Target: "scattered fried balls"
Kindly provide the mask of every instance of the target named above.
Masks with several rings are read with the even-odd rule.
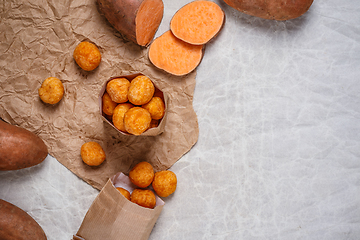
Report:
[[[121,187],[117,187],[116,189],[126,198],[130,201],[131,200],[130,197],[130,192],[127,190]]]
[[[112,116],[115,108],[117,105],[117,103],[113,101],[112,100],[107,92],[105,92],[102,98],[102,109],[105,114],[109,116]]]
[[[101,54],[97,46],[92,43],[88,42],[80,42],[82,43],[78,44],[73,53],[73,57],[76,62],[83,70],[87,71],[91,71],[98,67],[101,61]]]
[[[152,186],[157,195],[161,197],[167,197],[173,193],[175,192],[177,185],[177,179],[176,174],[171,171],[168,170],[164,171],[156,172],[152,183]]]
[[[90,166],[99,166],[105,160],[106,156],[104,151],[100,144],[96,142],[92,142],[91,140],[91,142],[87,142],[82,145],[81,150],[81,155],[83,162]]]
[[[39,96],[42,101],[49,104],[55,104],[59,102],[63,97],[64,93],[64,88],[62,83],[58,78],[52,77],[48,77],[50,78],[45,79],[42,84],[38,91]]]
[[[158,120],[163,118],[165,111],[165,105],[163,101],[160,97],[154,97],[146,104],[141,106],[145,109],[148,110],[152,118],[153,119]]]
[[[129,173],[129,178],[132,183],[141,188],[145,188],[149,186],[152,182],[154,177],[154,171],[152,165],[149,163],[144,161],[135,165]]]
[[[124,125],[124,116],[125,114],[129,109],[135,107],[130,103],[120,103],[122,104],[118,104],[115,108],[112,117],[112,121],[115,127],[119,130],[125,132],[127,132]]]
[[[151,190],[143,189],[134,189],[131,195],[131,202],[133,202],[143,207],[150,208],[154,208],[156,204],[156,199],[155,195]]]
[[[107,83],[106,90],[106,91],[114,102],[119,103],[123,103],[128,101],[128,93],[130,85],[130,81],[125,78],[116,78],[111,80]]]
[[[151,100],[153,96],[155,91],[155,87],[151,80],[146,76],[142,75],[140,75],[136,77],[131,81],[129,89],[128,96],[129,101],[135,105],[142,105],[147,103]]]
[[[133,107],[126,112],[124,116],[124,125],[127,132],[132,134],[135,135],[140,135],[150,127],[151,120],[151,116],[149,112],[145,109],[141,107]]]

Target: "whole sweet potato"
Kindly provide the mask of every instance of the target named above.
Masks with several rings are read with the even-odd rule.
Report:
[[[162,0],[97,0],[99,10],[113,27],[122,34],[123,37],[141,46],[147,46],[153,38],[161,22],[163,17],[164,5]]]
[[[225,3],[239,11],[250,15],[266,19],[277,20],[282,21],[296,18],[304,14],[309,9],[313,2],[313,0],[224,0]]]
[[[12,125],[0,120],[0,170],[16,170],[25,168],[30,167],[36,165],[40,163],[47,157],[48,151],[47,147],[41,138],[35,134],[23,128]]]
[[[0,199],[0,240],[46,240],[47,238],[43,230],[39,224],[28,214],[24,211],[18,207],[4,200]]]

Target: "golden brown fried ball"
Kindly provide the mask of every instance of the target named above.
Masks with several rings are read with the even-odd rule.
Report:
[[[163,118],[165,111],[165,105],[163,101],[160,97],[153,97],[148,103],[142,106],[144,109],[148,110],[152,118],[153,119],[158,120],[162,118]]]
[[[143,161],[145,162],[141,162],[135,165],[129,173],[129,178],[132,183],[141,188],[145,188],[149,186],[152,182],[154,177],[154,171],[152,166],[150,163]]]
[[[115,127],[119,130],[125,132],[127,132],[124,125],[124,116],[127,111],[131,108],[134,107],[131,103],[120,103],[122,104],[118,104],[115,108],[112,117],[112,121]]]
[[[175,192],[177,185],[177,179],[176,174],[171,171],[168,170],[164,171],[156,172],[152,184],[152,186],[157,195],[161,197],[166,197],[170,195]]]
[[[150,126],[151,120],[151,116],[149,112],[145,109],[141,107],[133,107],[126,112],[124,116],[124,125],[127,132],[135,135],[139,135],[146,131]]]
[[[76,62],[83,70],[87,71],[91,71],[95,69],[100,64],[101,60],[101,54],[98,48],[93,44],[89,42],[80,42],[82,43],[78,44],[73,53],[73,57]]]
[[[128,93],[130,85],[130,81],[125,78],[116,78],[111,80],[107,83],[106,90],[106,91],[114,102],[119,103],[123,103],[128,101]]]
[[[90,166],[98,166],[105,160],[106,156],[104,151],[100,144],[96,142],[92,142],[91,140],[91,142],[87,142],[82,145],[81,150],[81,155],[83,162]]]
[[[130,201],[130,192],[127,190],[121,187],[117,187],[116,189],[126,198]]]
[[[161,121],[153,119],[152,118],[150,125],[149,129],[150,128],[155,128],[159,126],[159,122]]]
[[[117,103],[113,101],[112,100],[107,92],[105,92],[102,98],[102,109],[105,115],[112,116],[115,108],[117,105]]]
[[[156,198],[154,193],[150,190],[138,189],[134,189],[131,195],[131,202],[133,202],[143,207],[150,208],[154,208],[156,204]]]
[[[145,104],[149,102],[153,96],[155,91],[155,87],[151,80],[146,76],[142,75],[139,75],[131,81],[129,89],[128,96],[129,101],[135,105],[141,105]]]
[[[52,77],[48,77],[50,78],[45,79],[42,84],[40,88],[38,90],[39,96],[42,101],[49,104],[55,104],[59,102],[62,98],[64,94],[64,88],[62,83],[58,78]]]
[[[157,88],[155,88],[155,91],[153,96],[156,97],[160,97],[164,102],[164,95],[162,91]]]

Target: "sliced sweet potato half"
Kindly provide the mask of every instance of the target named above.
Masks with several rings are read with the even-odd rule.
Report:
[[[225,15],[223,11],[216,3],[209,1],[198,0],[187,4],[178,10],[174,15],[170,23],[170,28],[173,34],[178,38],[188,43],[196,45],[201,45],[205,44],[212,39],[218,34],[222,27],[225,19]]]
[[[156,67],[174,75],[180,76],[185,75],[191,72],[200,64],[203,54],[203,45],[193,45],[185,42],[175,37],[170,30],[169,30],[153,41],[149,47],[148,56],[150,60]]]
[[[102,13],[111,25],[127,39],[141,46],[148,46],[151,41],[154,37],[163,17],[164,7],[162,0],[97,0],[100,13]]]

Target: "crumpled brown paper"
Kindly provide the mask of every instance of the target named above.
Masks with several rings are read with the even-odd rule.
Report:
[[[101,189],[109,178],[118,172],[128,173],[137,162],[144,161],[150,162],[156,171],[169,168],[196,143],[199,134],[197,118],[192,106],[193,94],[195,86],[195,72],[182,77],[176,77],[158,70],[149,62],[146,49],[124,40],[98,12],[95,0],[88,1],[76,0],[56,1],[52,0],[44,1],[39,0],[27,1],[16,0],[4,2],[0,7],[0,117],[9,123],[18,125],[35,133],[43,139],[49,148],[49,153],[70,170],[97,189]],[[103,83],[112,76],[131,74],[135,72],[141,72],[149,76],[158,87],[169,96],[167,121],[164,132],[160,136],[151,137],[123,136],[102,120],[98,110],[98,95]],[[84,71],[77,66],[72,56],[73,51],[77,44],[84,40],[94,42],[99,48],[102,55],[102,62],[98,68],[90,72]],[[43,80],[51,76],[61,79],[65,88],[64,98],[55,106],[44,104],[40,99],[37,92]],[[89,167],[82,162],[80,155],[81,145],[88,141],[98,141],[103,147],[107,156],[105,162],[98,167]]]

